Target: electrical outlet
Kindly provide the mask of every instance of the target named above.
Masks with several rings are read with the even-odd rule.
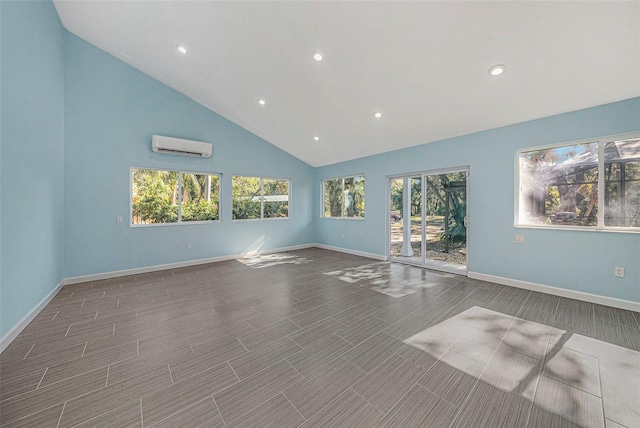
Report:
[[[267,237],[267,241],[268,239],[270,242],[271,238],[271,235],[268,235]]]
[[[123,218],[122,216],[118,216],[117,219],[117,223],[120,224],[123,222]]]
[[[525,242],[525,236],[523,235],[515,235],[515,239],[514,242],[520,244],[524,244]]]
[[[344,235],[345,236],[343,232],[341,235],[341,239],[344,239]]]
[[[624,277],[624,267],[615,267],[614,272],[614,276],[619,277]]]
[[[192,244],[190,243],[186,243],[186,249],[189,250],[192,248]]]

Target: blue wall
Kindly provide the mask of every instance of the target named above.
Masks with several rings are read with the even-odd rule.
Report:
[[[386,176],[408,172],[469,165],[471,170],[469,212],[470,218],[469,271],[640,302],[640,234],[603,232],[518,229],[514,227],[515,153],[518,149],[636,131],[640,131],[640,97],[628,100],[451,139],[332,165],[315,170],[314,226],[316,242],[381,255],[385,254],[386,219],[385,200]],[[320,219],[321,205],[321,179],[363,172],[366,177],[366,219],[362,221]],[[625,266],[625,278],[614,278],[614,266]],[[513,243],[515,233],[527,236],[525,245]]]
[[[71,34],[65,33],[65,65],[66,79],[65,102],[65,277],[71,277],[204,258],[242,253],[257,246],[266,249],[305,244],[313,241],[311,208],[313,201],[313,168],[173,90]],[[158,226],[133,228],[129,226],[129,172],[131,166],[222,173],[222,222],[215,224]],[[245,175],[290,178],[292,182],[291,220],[231,222],[231,175]],[[153,153],[150,147],[153,133],[213,143],[213,158],[203,159]],[[124,218],[122,225],[115,222],[118,215]],[[186,242],[192,243],[192,250],[186,250]]]
[[[63,29],[53,5],[49,2],[13,2],[1,1],[0,5],[1,23],[1,152],[1,191],[2,199],[0,228],[1,242],[0,264],[2,268],[0,276],[0,337],[4,335],[54,289],[63,277],[64,231],[64,98]]]

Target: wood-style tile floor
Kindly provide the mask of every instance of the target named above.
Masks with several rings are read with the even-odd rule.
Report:
[[[368,427],[534,427],[640,427],[640,314],[470,279],[318,249],[307,250],[66,286],[0,356],[0,425],[49,427],[92,426]]]

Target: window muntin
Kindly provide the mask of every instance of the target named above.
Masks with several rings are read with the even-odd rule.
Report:
[[[238,176],[232,176],[232,219],[237,220],[266,219],[275,218],[289,218],[290,188],[290,181],[287,179],[276,179],[256,177]]]
[[[365,212],[365,180],[364,175],[356,175],[354,176],[342,177],[323,180],[323,217],[328,218],[364,218]]]
[[[131,168],[131,222],[132,226],[146,225],[179,224],[185,222],[219,221],[220,174],[196,173],[138,168]]]
[[[518,181],[516,226],[536,226],[558,228],[615,229],[627,230],[640,227],[640,140],[635,136],[630,139],[604,139],[524,150],[517,153]]]

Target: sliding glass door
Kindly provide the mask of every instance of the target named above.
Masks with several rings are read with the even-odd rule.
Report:
[[[428,171],[417,174],[411,174],[389,177],[389,206],[388,218],[389,242],[388,255],[391,260],[459,274],[467,274],[467,253],[468,221],[467,209],[468,193],[468,168],[455,168],[446,170]]]

